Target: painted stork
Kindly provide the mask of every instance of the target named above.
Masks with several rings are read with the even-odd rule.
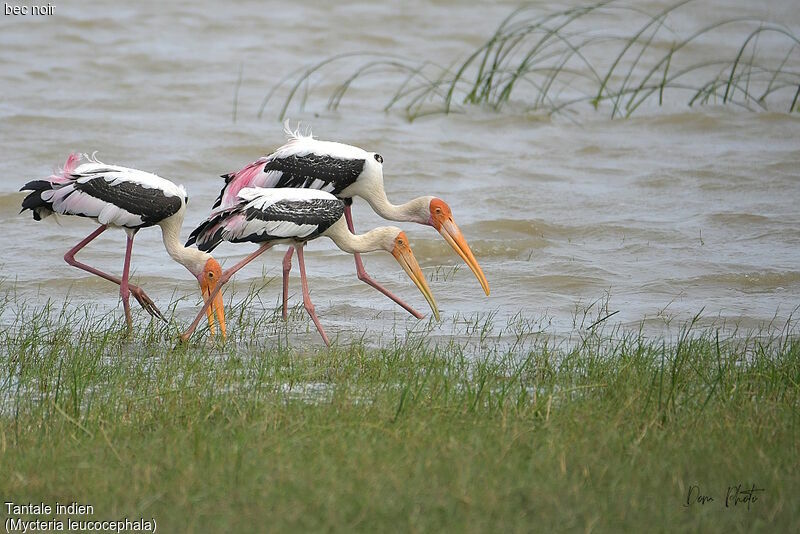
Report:
[[[213,208],[224,208],[236,204],[239,191],[247,187],[316,189],[328,192],[345,201],[345,216],[349,230],[355,232],[351,212],[352,198],[357,196],[365,199],[376,213],[385,219],[402,222],[413,222],[434,227],[467,264],[477,278],[488,297],[490,291],[488,283],[464,236],[454,221],[450,207],[441,199],[431,196],[418,197],[398,206],[390,203],[384,190],[382,156],[354,146],[334,142],[322,141],[289,129],[287,124],[285,130],[289,140],[272,154],[261,158],[234,173],[223,175],[225,183]],[[419,319],[422,315],[375,281],[366,272],[359,253],[354,254],[358,278],[380,291]],[[293,250],[290,246],[283,262],[291,262]]]
[[[303,248],[307,241],[323,236],[329,237],[340,249],[352,254],[383,250],[391,253],[425,297],[438,321],[439,314],[435,301],[410,247],[405,233],[395,227],[381,227],[360,235],[353,235],[344,219],[345,202],[326,192],[312,189],[286,189],[245,188],[237,191],[237,199],[232,205],[214,210],[207,219],[191,233],[187,246],[195,243],[201,251],[211,252],[223,241],[235,243],[250,242],[262,245],[257,250],[223,273],[218,283],[217,291],[239,270],[275,244],[288,243],[291,250],[296,248],[300,270],[304,305],[326,344],[330,345],[328,338],[317,317],[309,294],[304,261]],[[288,295],[288,274],[291,267],[291,258],[288,254],[284,259],[283,296],[284,319]],[[188,330],[180,337],[187,341],[203,314],[202,309]]]
[[[214,291],[222,274],[220,264],[209,254],[180,244],[180,232],[188,199],[184,188],[156,175],[130,168],[105,164],[92,157],[87,156],[82,164],[80,155],[71,153],[62,169],[46,179],[30,181],[20,191],[31,191],[22,202],[22,210],[31,209],[34,220],[38,221],[53,214],[89,217],[101,225],[66,253],[64,258],[67,263],[119,285],[128,329],[132,330],[129,295],[133,295],[146,311],[153,316],[164,320],[163,315],[143,290],[129,282],[129,270],[134,237],[141,228],[157,225],[161,227],[164,245],[171,258],[186,267],[198,280],[204,300],[208,303],[212,291],[216,296],[207,308],[210,331],[214,334],[214,322],[212,314],[216,314],[222,336],[226,334],[222,296]],[[122,277],[113,276],[76,260],[74,255],[110,227],[122,228],[128,235]]]

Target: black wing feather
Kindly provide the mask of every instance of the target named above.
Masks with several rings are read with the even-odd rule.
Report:
[[[100,175],[99,177],[82,182],[76,182],[74,186],[76,190],[80,191],[100,200],[113,204],[133,214],[140,216],[145,226],[153,225],[173,215],[179,211],[182,205],[181,198],[165,194],[161,189],[143,186],[135,182],[123,181],[113,184]]]
[[[47,216],[53,213],[52,207],[52,203],[44,200],[40,197],[42,192],[53,189],[53,184],[47,180],[34,180],[25,184],[19,191],[33,191],[23,199],[20,212],[21,213],[28,208],[32,211],[34,220],[38,221]]]
[[[300,156],[294,155],[270,160],[264,167],[264,172],[279,171],[282,175],[274,187],[310,188],[316,179],[324,184],[318,188],[332,185],[331,193],[337,195],[355,182],[363,171],[365,163],[365,159],[346,159],[338,158],[327,155],[318,155],[314,153]]]
[[[265,243],[272,241],[288,239],[284,236],[267,234],[266,226],[260,231],[234,238],[224,236],[226,219],[242,215],[249,221],[278,222],[288,222],[298,225],[312,224],[316,226],[313,232],[299,240],[306,241],[317,238],[344,215],[344,202],[338,199],[314,199],[312,200],[284,200],[276,202],[262,209],[253,205],[253,202],[242,202],[235,206],[215,213],[191,232],[185,246],[196,244],[201,251],[211,252],[224,240],[236,243],[242,242]]]
[[[263,173],[278,172],[282,174],[272,188],[309,188],[326,189],[334,195],[339,196],[341,192],[355,182],[364,170],[365,164],[365,159],[348,159],[310,153],[303,155],[294,155],[283,157],[269,157],[263,167]],[[235,179],[236,173],[230,173],[221,175],[225,183],[211,209],[219,207],[228,186]],[[315,184],[316,179],[320,182]]]

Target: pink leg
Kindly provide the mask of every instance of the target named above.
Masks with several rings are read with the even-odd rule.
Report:
[[[300,268],[301,280],[303,295],[304,306],[307,311],[308,312],[327,346],[331,346],[327,336],[322,327],[315,313],[315,309],[313,304],[311,301],[307,283],[304,261],[303,250],[303,244],[301,244],[296,246],[298,256],[298,260]]]
[[[218,293],[227,282],[234,274],[272,246],[272,243],[265,243],[254,252],[249,255],[231,268],[225,271],[219,279],[215,288],[206,300],[203,306],[190,326],[180,337],[181,341],[186,342],[190,337]]]
[[[418,319],[422,319],[424,316],[398,297],[372,279],[365,270],[359,253],[354,253],[354,257],[357,271],[358,278],[384,294]],[[346,206],[344,213],[348,227],[351,233],[355,233],[351,212],[351,206]]]
[[[64,254],[64,260],[69,264],[105,279],[119,285],[122,281],[118,278],[75,260],[74,257],[78,252],[107,229],[107,225],[102,225],[81,241],[71,249]]]
[[[288,294],[289,274],[291,270],[292,262],[292,258],[294,247],[290,245],[283,260],[283,296],[282,317],[285,322],[287,319],[287,308]]]
[[[133,326],[129,301],[130,292],[129,285],[129,273],[133,242],[133,235],[128,235],[127,238],[125,260],[124,262],[122,278],[120,286],[120,294],[122,301],[129,332],[132,332]]]
[[[107,229],[107,225],[102,225],[67,252],[64,256],[64,260],[70,265],[105,279],[118,285],[123,284],[121,279],[80,262],[75,259],[75,255],[83,248]],[[128,283],[129,290],[146,311],[153,316],[166,321],[166,320],[150,298],[137,286]]]

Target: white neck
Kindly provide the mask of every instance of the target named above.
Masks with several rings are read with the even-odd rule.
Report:
[[[196,276],[202,273],[204,266],[211,255],[194,248],[188,247],[184,247],[180,239],[180,232],[183,220],[183,212],[181,211],[159,223],[162,230],[162,236],[165,247],[168,253],[173,260],[183,265]]]
[[[429,217],[429,205],[433,197],[418,197],[400,205],[395,205],[390,202],[381,188],[364,197],[376,213],[384,219],[401,222],[415,222],[423,224],[427,224]]]
[[[349,253],[363,253],[380,250],[391,250],[391,248],[386,249],[401,230],[395,227],[379,227],[363,234],[353,234],[349,231],[343,216],[322,234],[328,237],[342,250]]]

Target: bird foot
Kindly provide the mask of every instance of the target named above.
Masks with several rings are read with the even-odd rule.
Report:
[[[130,292],[136,299],[145,311],[147,311],[150,315],[167,323],[167,320],[160,311],[155,304],[140,287],[131,285],[129,286]]]

